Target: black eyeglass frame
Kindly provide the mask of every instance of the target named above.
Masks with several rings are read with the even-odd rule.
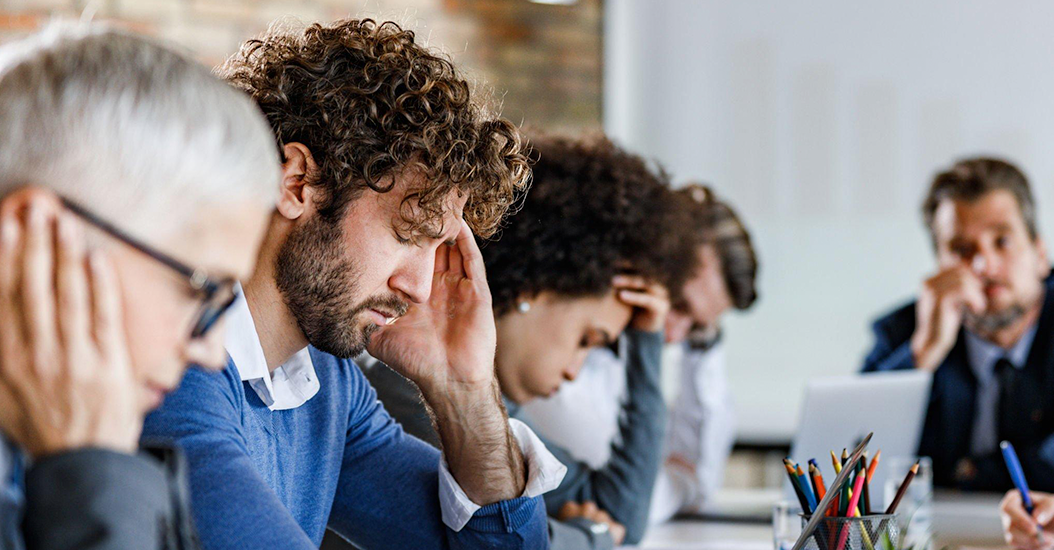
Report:
[[[233,304],[237,297],[235,289],[237,281],[233,278],[216,279],[209,276],[204,270],[192,267],[134,238],[71,200],[61,197],[60,200],[65,208],[80,218],[141,253],[171,269],[186,279],[192,289],[202,294],[201,304],[191,330],[191,338],[197,339],[204,336]]]

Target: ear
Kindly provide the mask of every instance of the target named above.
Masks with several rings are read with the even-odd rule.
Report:
[[[309,149],[303,144],[295,142],[284,145],[283,150],[284,159],[278,199],[276,204],[279,214],[290,220],[296,219],[303,215],[306,210],[313,209],[317,191],[311,186],[318,172],[318,168]]]
[[[1043,238],[1038,236],[1035,240],[1035,244],[1037,252],[1038,261],[1041,278],[1045,279],[1051,273],[1051,269],[1048,252]]]

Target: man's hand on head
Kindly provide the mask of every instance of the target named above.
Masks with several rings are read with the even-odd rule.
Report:
[[[411,305],[406,314],[373,334],[368,349],[371,354],[416,383],[425,395],[452,392],[473,391],[490,392],[494,375],[496,332],[490,292],[480,251],[467,224],[463,219],[454,246],[441,245],[437,251],[431,291],[428,302]]]
[[[373,333],[368,349],[371,354],[417,384],[436,419],[436,425],[450,472],[470,499],[480,506],[518,497],[525,491],[526,470],[522,453],[511,432],[494,373],[496,331],[490,292],[486,279],[482,256],[468,225],[463,220],[454,246],[440,246],[437,253],[429,302],[412,305],[404,316]]]
[[[88,252],[78,223],[70,213],[63,212],[53,197],[43,196],[22,201],[10,196],[0,207],[0,327],[0,404],[0,429],[35,457],[86,447],[104,448],[124,452],[135,451],[143,418],[137,402],[137,389],[125,340],[117,278],[108,260],[98,251]]]
[[[967,310],[980,314],[985,311],[987,304],[982,281],[968,266],[958,265],[941,271],[923,282],[916,308],[916,328],[911,340],[911,347],[917,369],[933,371],[940,365],[955,344]]]

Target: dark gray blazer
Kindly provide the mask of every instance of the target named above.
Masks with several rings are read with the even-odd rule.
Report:
[[[198,549],[189,511],[189,495],[186,489],[185,465],[180,454],[172,449],[144,449],[138,456],[98,449],[84,449],[46,457],[33,463],[21,478],[21,486],[11,473],[17,473],[20,457],[8,447],[0,452],[0,470],[7,464],[8,473],[0,487],[0,550],[126,550],[131,549],[192,550]]]

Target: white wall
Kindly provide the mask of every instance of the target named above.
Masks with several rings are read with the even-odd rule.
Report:
[[[1014,1],[917,1],[849,2],[842,0],[777,1],[607,0],[605,30],[605,127],[617,141],[664,164],[680,180],[708,180],[737,207],[754,234],[761,257],[760,301],[749,314],[735,316],[726,323],[730,372],[745,440],[788,439],[796,423],[801,389],[808,377],[856,371],[870,343],[869,324],[876,315],[909,298],[933,263],[918,208],[930,176],[959,156],[991,152],[1018,162],[1032,179],[1041,213],[1041,231],[1050,236],[1054,220],[1054,3]]]

